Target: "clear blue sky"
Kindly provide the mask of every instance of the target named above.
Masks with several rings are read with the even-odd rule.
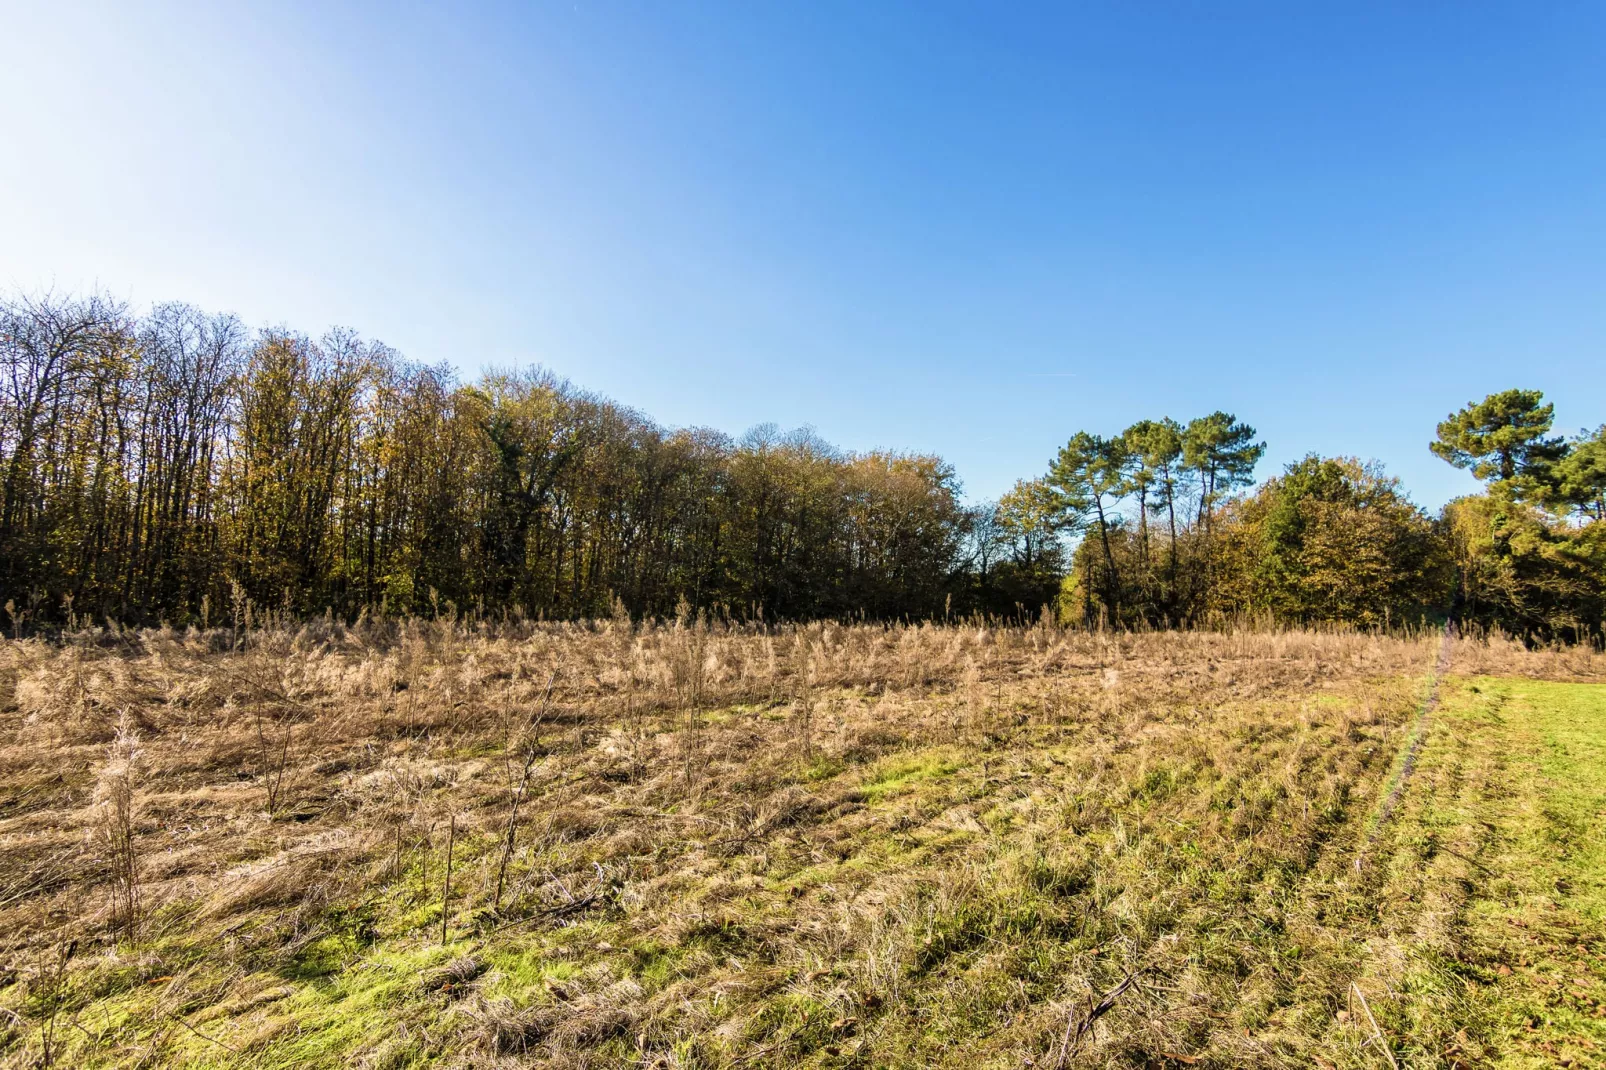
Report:
[[[471,5],[0,2],[0,286],[106,289],[139,305],[174,298],[315,332],[340,323],[471,377],[487,366],[538,362],[672,425],[810,424],[837,445],[935,450],[953,462],[973,498],[1038,473],[1073,430],[1115,431],[1140,417],[1230,410],[1259,428],[1271,447],[1262,475],[1309,450],[1378,458],[1430,507],[1472,485],[1425,450],[1435,422],[1468,399],[1517,384],[1546,390],[1566,431],[1606,420],[1606,4],[824,3],[567,2]]]

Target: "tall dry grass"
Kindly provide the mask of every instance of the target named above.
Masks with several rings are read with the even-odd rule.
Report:
[[[80,631],[59,643],[6,639],[0,656],[0,942],[22,994],[0,1044],[37,1059],[62,946],[95,949],[99,983],[124,968],[198,991],[226,976],[266,1000],[287,963],[301,962],[378,888],[429,912],[430,937],[494,945],[499,933],[556,933],[585,919],[604,919],[646,946],[676,948],[682,976],[646,993],[638,980],[594,960],[537,1007],[487,995],[448,1016],[440,1049],[491,1063],[537,1053],[560,1062],[628,1036],[644,1063],[692,1042],[758,1052],[775,1029],[765,1006],[830,1005],[844,1037],[905,1028],[890,1007],[920,1007],[939,964],[1040,893],[1108,913],[1102,951],[1064,965],[1092,971],[1057,994],[1026,993],[1010,1011],[1009,1044],[1056,1059],[1079,1034],[1073,1019],[1109,960],[1126,970],[1165,969],[1192,1005],[1124,994],[1123,1002],[1147,1007],[1156,1045],[1202,1028],[1211,979],[1190,970],[1162,935],[1198,904],[1151,852],[1171,834],[1125,824],[1122,807],[1145,792],[1233,863],[1313,868],[1360,796],[1376,787],[1438,651],[1438,634],[1246,630],[1106,634],[1033,627],[814,624],[768,628],[684,616],[673,623],[495,624],[448,619],[264,625],[243,605],[223,630]],[[1451,672],[1606,679],[1606,657],[1585,649],[1534,650],[1486,636],[1453,643]],[[884,785],[940,779],[949,766],[966,769],[963,790],[886,797]],[[1097,827],[1126,867],[1119,892],[1079,836]],[[182,972],[162,956],[198,932],[209,942]],[[484,963],[458,962],[452,991],[486,989]],[[112,1053],[151,1039],[133,1026],[101,1042]],[[272,1046],[268,1026],[219,1044]],[[721,952],[720,925],[738,926],[740,950]],[[1196,799],[1166,786],[1202,776]],[[834,867],[852,857],[878,860],[851,873]],[[722,993],[713,1010],[696,1000],[712,986]],[[63,1043],[53,1008],[47,1044]]]

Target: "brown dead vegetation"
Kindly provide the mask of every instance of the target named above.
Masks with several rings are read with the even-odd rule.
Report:
[[[14,1063],[415,1066],[438,1059],[487,1065],[885,1065],[1061,1063],[1138,1065],[1149,1059],[1280,1066],[1300,1051],[1345,1050],[1328,1028],[1359,955],[1346,925],[1376,908],[1376,890],[1350,863],[1437,652],[1438,636],[1295,632],[1093,633],[1042,627],[812,625],[765,630],[710,621],[636,627],[623,620],[583,625],[408,621],[199,633],[162,630],[5,642],[0,721],[0,1047]],[[1451,670],[1581,680],[1606,678],[1606,657],[1481,639],[1456,642]],[[1266,927],[1297,932],[1306,965],[1288,964]],[[385,978],[384,999],[357,1000],[360,977]],[[1416,939],[1441,931],[1426,912]]]

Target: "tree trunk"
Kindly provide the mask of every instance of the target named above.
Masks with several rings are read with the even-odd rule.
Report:
[[[1109,577],[1107,582],[1106,601],[1112,624],[1119,621],[1119,579],[1108,534],[1108,526],[1102,504],[1102,495],[1094,497],[1102,544],[1104,551]]]

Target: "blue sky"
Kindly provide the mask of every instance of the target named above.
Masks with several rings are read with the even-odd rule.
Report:
[[[0,70],[0,286],[105,289],[138,305],[172,298],[315,332],[340,323],[471,377],[486,367],[538,362],[672,425],[809,425],[844,448],[895,447],[942,453],[977,498],[1038,472],[1075,429],[1113,432],[1142,417],[1230,410],[1259,428],[1271,447],[1262,474],[1309,451],[1378,458],[1430,507],[1473,486],[1425,450],[1435,422],[1467,400],[1510,385],[1544,389],[1566,431],[1606,421],[1606,4],[1131,4],[538,2],[502,5],[0,3],[7,57]]]

